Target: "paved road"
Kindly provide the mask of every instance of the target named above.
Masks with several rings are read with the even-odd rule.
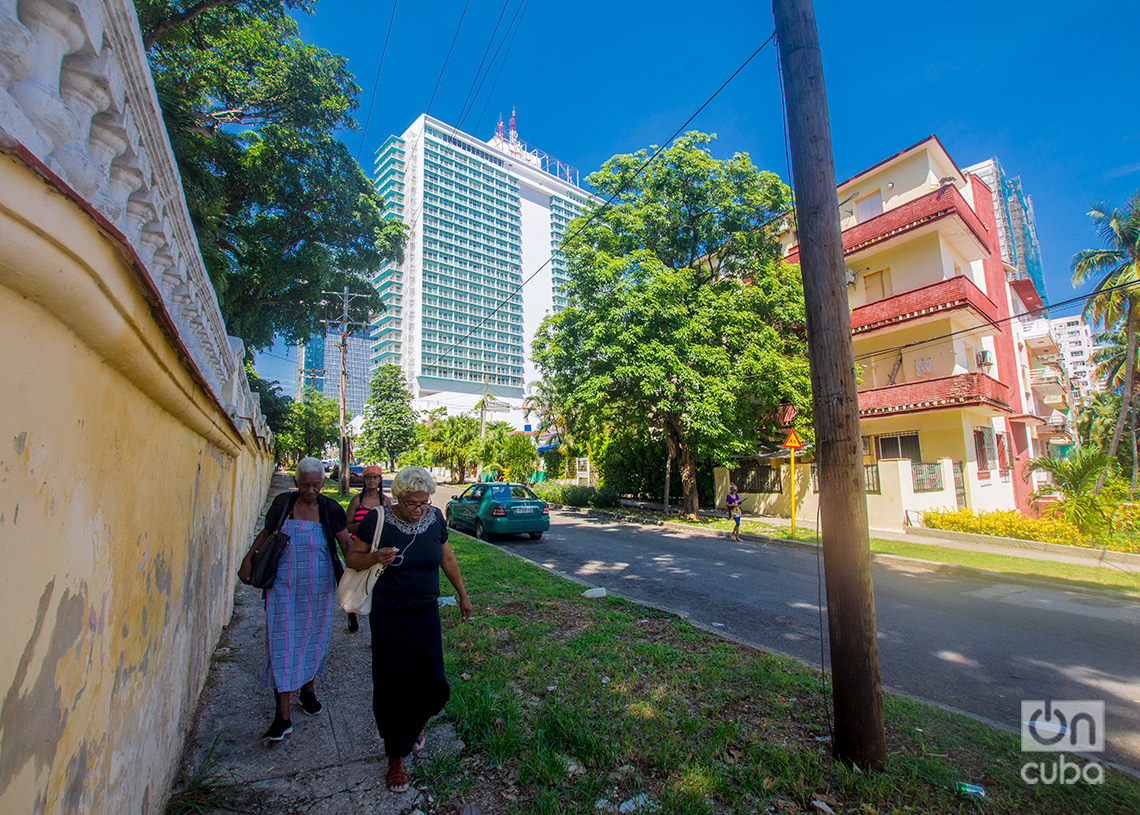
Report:
[[[887,687],[944,704],[1016,729],[1023,699],[1103,699],[1106,703],[1107,758],[1140,771],[1140,604],[1090,593],[1034,587],[993,578],[939,574],[904,565],[875,565],[874,572],[882,683]],[[496,538],[495,543],[544,566],[630,598],[688,615],[693,622],[754,646],[779,651],[819,667],[821,638],[816,554],[802,549],[725,539],[595,519],[568,512],[552,512],[552,530],[536,543],[521,535]],[[442,488],[435,501],[442,507],[450,489]],[[823,643],[828,641],[823,613]]]

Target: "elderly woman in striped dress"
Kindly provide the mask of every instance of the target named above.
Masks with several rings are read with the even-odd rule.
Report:
[[[328,654],[333,612],[337,605],[335,589],[343,568],[337,545],[346,553],[353,542],[346,528],[346,514],[337,502],[320,493],[325,480],[323,465],[317,458],[304,458],[298,464],[295,476],[296,491],[278,494],[267,513],[265,527],[258,535],[241,564],[238,578],[249,583],[253,553],[270,540],[279,528],[291,538],[279,562],[275,583],[265,593],[267,620],[267,663],[260,685],[275,692],[276,715],[263,740],[280,741],[293,731],[290,712],[291,692],[299,690],[299,700],[305,713],[316,716],[324,707],[315,694],[315,678],[323,673]]]

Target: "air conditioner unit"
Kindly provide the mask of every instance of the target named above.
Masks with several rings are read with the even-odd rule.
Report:
[[[857,278],[857,271],[853,269],[847,268],[845,270],[845,277],[847,286],[855,286]]]
[[[986,350],[983,350],[976,353],[976,363],[978,367],[989,367],[993,365],[992,357],[990,351]]]

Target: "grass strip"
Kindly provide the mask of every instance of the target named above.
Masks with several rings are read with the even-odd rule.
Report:
[[[1098,566],[1004,555],[954,547],[911,542],[870,538],[871,552],[900,556],[939,563],[954,564],[1001,574],[1022,576],[1079,588],[1090,588],[1126,594],[1140,594],[1140,573],[1122,571],[1109,564]],[[815,529],[798,527],[793,538],[790,527],[745,520],[741,527],[743,533],[816,544]],[[700,516],[695,520],[677,515],[670,515],[667,521],[710,530],[731,531],[731,520]],[[630,510],[605,510],[636,520],[665,520],[664,513],[644,509]]]
[[[439,812],[449,812],[471,803],[487,814],[615,813],[632,802],[635,811],[700,815],[727,813],[975,813],[979,811],[1025,815],[1140,812],[1140,782],[1130,776],[1106,775],[1103,785],[1028,786],[1019,775],[1026,760],[1016,737],[929,705],[891,697],[885,699],[889,758],[883,772],[865,772],[843,766],[830,757],[828,710],[831,692],[824,678],[798,662],[725,641],[679,619],[612,597],[592,601],[579,597],[582,587],[467,536],[452,532],[451,540],[476,608],[475,620],[463,625],[452,612],[444,615],[445,654],[453,691],[446,713],[470,748],[461,755],[416,766],[417,779],[427,782]],[[987,790],[984,804],[953,794],[954,781],[977,783]]]

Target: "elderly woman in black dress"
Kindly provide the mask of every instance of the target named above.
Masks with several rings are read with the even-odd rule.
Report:
[[[448,543],[448,530],[441,511],[430,504],[436,485],[425,468],[405,466],[393,479],[390,490],[395,504],[370,511],[359,524],[345,561],[353,569],[364,570],[377,563],[387,566],[374,586],[370,616],[373,658],[373,711],[389,762],[385,780],[390,791],[406,792],[409,784],[404,758],[423,747],[425,723],[445,706],[451,691],[444,673],[439,607],[439,573],[441,569],[457,592],[462,620],[469,620],[473,611],[457,563]],[[385,513],[378,550],[370,550],[380,512]]]

